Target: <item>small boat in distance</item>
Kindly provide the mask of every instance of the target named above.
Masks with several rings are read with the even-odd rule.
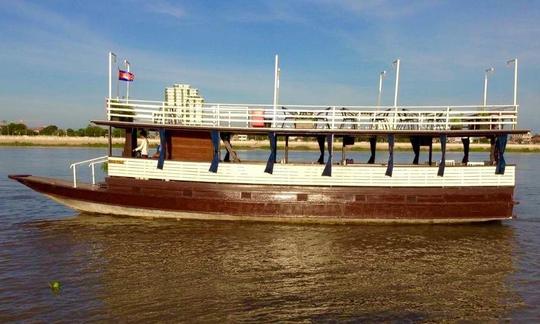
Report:
[[[336,223],[453,223],[478,222],[511,219],[513,214],[516,165],[506,163],[504,154],[508,136],[528,132],[516,128],[518,115],[517,92],[517,59],[515,63],[514,103],[506,105],[419,106],[402,106],[397,103],[399,71],[399,59],[396,63],[396,82],[394,106],[288,105],[278,103],[279,93],[279,69],[276,55],[274,99],[273,104],[238,104],[194,102],[190,104],[115,98],[111,96],[112,83],[109,75],[109,96],[106,101],[107,120],[93,120],[94,125],[109,126],[109,143],[113,127],[123,129],[125,133],[125,144],[121,155],[114,155],[110,143],[108,155],[72,164],[74,182],[29,175],[12,175],[8,176],[64,205],[83,212],[129,216],[199,219]],[[236,135],[246,140],[247,136],[265,136],[269,144],[268,158],[262,161],[248,161],[239,158],[232,146],[231,138]],[[291,137],[316,141],[321,149],[312,163],[289,163],[289,141]],[[135,156],[138,135],[142,130],[158,132],[160,139],[159,153],[153,157],[143,158]],[[108,173],[103,183],[80,183],[77,178],[77,166],[87,164],[93,167],[100,163],[107,163]],[[470,161],[469,156],[470,137],[489,139],[492,148],[489,161]],[[347,158],[347,149],[360,140],[369,141],[371,152],[369,160],[362,163]],[[394,144],[397,139],[409,141],[412,147],[411,164],[394,163]],[[452,137],[462,139],[464,156],[461,161],[446,160],[446,142]],[[376,164],[376,145],[388,145],[387,163]],[[427,164],[418,163],[421,146],[429,147],[429,159]],[[431,155],[433,144],[440,145],[441,159],[434,162]],[[284,141],[284,150],[278,160],[278,140]],[[341,151],[341,157],[336,157],[336,145]]]

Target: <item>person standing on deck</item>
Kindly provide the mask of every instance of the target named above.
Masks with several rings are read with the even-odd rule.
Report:
[[[140,152],[142,158],[148,158],[148,149],[149,141],[148,143],[147,133],[145,130],[141,130],[140,135],[140,136],[142,140],[141,144],[134,149],[133,151],[136,152]]]

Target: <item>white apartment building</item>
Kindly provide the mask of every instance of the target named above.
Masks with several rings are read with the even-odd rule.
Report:
[[[174,112],[178,118],[178,122],[185,124],[197,123],[201,121],[204,99],[200,94],[198,89],[192,87],[188,84],[175,84],[171,87],[167,87],[165,90],[165,105],[173,108],[169,108],[169,112]]]

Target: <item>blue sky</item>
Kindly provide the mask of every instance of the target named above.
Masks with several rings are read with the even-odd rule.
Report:
[[[496,71],[490,78],[488,102],[496,104],[512,103],[513,70],[505,65],[506,60],[516,57],[520,59],[519,102],[521,106],[520,127],[540,131],[540,1],[387,1],[383,0],[215,1],[130,0],[116,1],[32,1],[0,0],[0,120],[22,120],[33,126],[56,124],[62,127],[84,127],[89,119],[104,119],[104,99],[107,93],[107,54],[110,49],[121,59],[128,58],[137,79],[132,85],[131,97],[139,99],[162,100],[164,87],[176,83],[189,83],[199,88],[207,102],[270,103],[272,99],[274,54],[279,53],[281,62],[281,103],[300,104],[370,105],[376,102],[379,71],[389,70],[382,103],[391,104],[393,97],[393,75],[391,61],[401,58],[400,104],[451,104],[480,104],[482,100],[484,70],[492,65]]]

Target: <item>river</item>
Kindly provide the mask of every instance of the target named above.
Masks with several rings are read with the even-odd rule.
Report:
[[[521,203],[515,207],[516,219],[498,224],[450,225],[299,225],[243,222],[147,220],[78,214],[6,178],[11,173],[39,175],[71,179],[69,163],[107,154],[104,148],[10,148],[0,148],[0,322],[17,321],[139,321],[241,322],[294,321],[438,322],[443,321],[537,321],[540,317],[540,174],[537,169],[540,164],[540,154],[507,153],[507,162],[518,164],[516,198]],[[314,152],[291,153],[291,159],[308,160],[318,158]],[[267,156],[267,151],[240,152],[241,158]],[[61,289],[56,294],[49,288],[49,282],[60,281]],[[411,155],[398,151],[396,161],[410,160]],[[352,153],[355,161],[367,160],[367,153]],[[89,179],[89,170],[84,166],[80,171],[82,179]],[[486,153],[472,153],[472,159],[484,160]],[[459,159],[459,153],[448,153],[448,159]],[[382,151],[378,159],[385,160]]]

